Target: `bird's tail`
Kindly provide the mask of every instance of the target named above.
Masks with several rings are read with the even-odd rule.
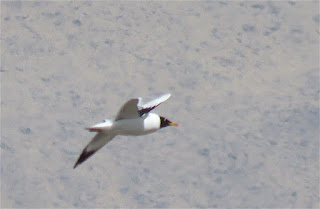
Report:
[[[91,132],[98,132],[105,131],[109,130],[112,126],[112,121],[110,120],[104,120],[103,122],[96,124],[90,127],[85,128],[85,129],[90,131]]]

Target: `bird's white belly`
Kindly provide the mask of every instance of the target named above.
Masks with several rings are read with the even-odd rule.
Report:
[[[137,118],[131,119],[124,119],[117,121],[113,124],[113,130],[119,135],[143,135],[151,133],[157,131],[160,127],[160,119],[158,115],[151,113],[150,113],[144,117]]]

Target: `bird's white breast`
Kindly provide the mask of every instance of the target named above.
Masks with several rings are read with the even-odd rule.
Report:
[[[151,113],[149,113],[144,120],[144,129],[148,131],[152,131],[150,133],[155,131],[159,129],[160,129],[160,122],[161,124],[160,118],[157,114]]]
[[[157,131],[160,127],[160,118],[157,114],[151,113],[149,113],[142,117],[130,119],[124,119],[117,121],[115,121],[113,125],[113,129],[117,134],[122,135],[143,135],[151,133]]]

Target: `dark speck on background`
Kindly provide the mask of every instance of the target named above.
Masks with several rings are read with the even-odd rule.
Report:
[[[199,152],[199,154],[206,157],[209,156],[210,152],[211,151],[207,148],[203,148],[205,149],[201,149]]]
[[[110,39],[107,39],[103,42],[106,44],[110,46],[112,46],[114,42],[114,41]]]
[[[129,188],[127,187],[123,188],[121,188],[120,191],[122,194],[126,194],[128,192]]]
[[[72,23],[78,26],[81,26],[82,24],[80,20],[78,19],[74,20],[73,19]]]
[[[216,178],[215,181],[217,184],[221,184],[222,182],[222,177],[220,176]]]
[[[1,146],[0,144],[1,149],[12,152],[14,151],[13,148],[9,147],[8,145],[3,142],[1,142]]]
[[[269,7],[271,11],[272,14],[274,15],[278,15],[280,13],[280,9],[278,7],[274,6],[275,5],[271,2],[267,2],[269,3]]]
[[[316,16],[312,16],[314,17],[312,18],[314,22],[318,24],[319,23],[320,15],[314,15]]]
[[[20,128],[20,132],[24,134],[31,134],[31,132],[32,132],[30,128]]]
[[[143,169],[144,173],[148,174],[150,171],[148,168],[145,168]]]
[[[16,67],[16,70],[20,72],[24,71],[23,70],[22,68],[18,67]]]
[[[61,15],[60,12],[48,13],[50,12],[47,13],[43,12],[42,15],[49,18],[53,18]]]
[[[140,205],[144,203],[145,201],[145,197],[146,199],[145,195],[141,194],[137,195],[135,198],[137,201],[139,205],[140,203]]]
[[[229,152],[228,157],[235,160],[238,158],[236,156],[231,153],[230,154]]]
[[[155,208],[168,208],[169,206],[170,205],[166,202],[157,202],[155,206]]]
[[[277,142],[272,140],[271,140],[269,141],[270,145],[274,145],[272,146],[277,145]]]
[[[248,24],[244,24],[242,27],[242,29],[246,32],[254,32],[255,30],[255,26]]]
[[[295,6],[296,4],[296,2],[294,1],[288,1],[288,2],[291,6]]]
[[[47,83],[51,80],[48,78],[41,78],[41,80],[45,83]]]
[[[253,6],[252,4],[252,8],[257,9],[262,9],[260,10],[264,9],[264,5],[260,4],[254,4]]]
[[[279,23],[277,24],[273,25],[275,26],[270,27],[270,30],[273,32],[278,31],[280,28],[280,24]]]
[[[300,142],[300,146],[305,147],[307,147],[309,143],[309,140],[305,139]]]

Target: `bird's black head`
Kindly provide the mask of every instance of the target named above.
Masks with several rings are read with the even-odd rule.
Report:
[[[178,124],[174,122],[172,122],[169,120],[161,116],[160,117],[160,122],[161,120],[160,127],[161,128],[163,128],[169,126],[178,126]]]

